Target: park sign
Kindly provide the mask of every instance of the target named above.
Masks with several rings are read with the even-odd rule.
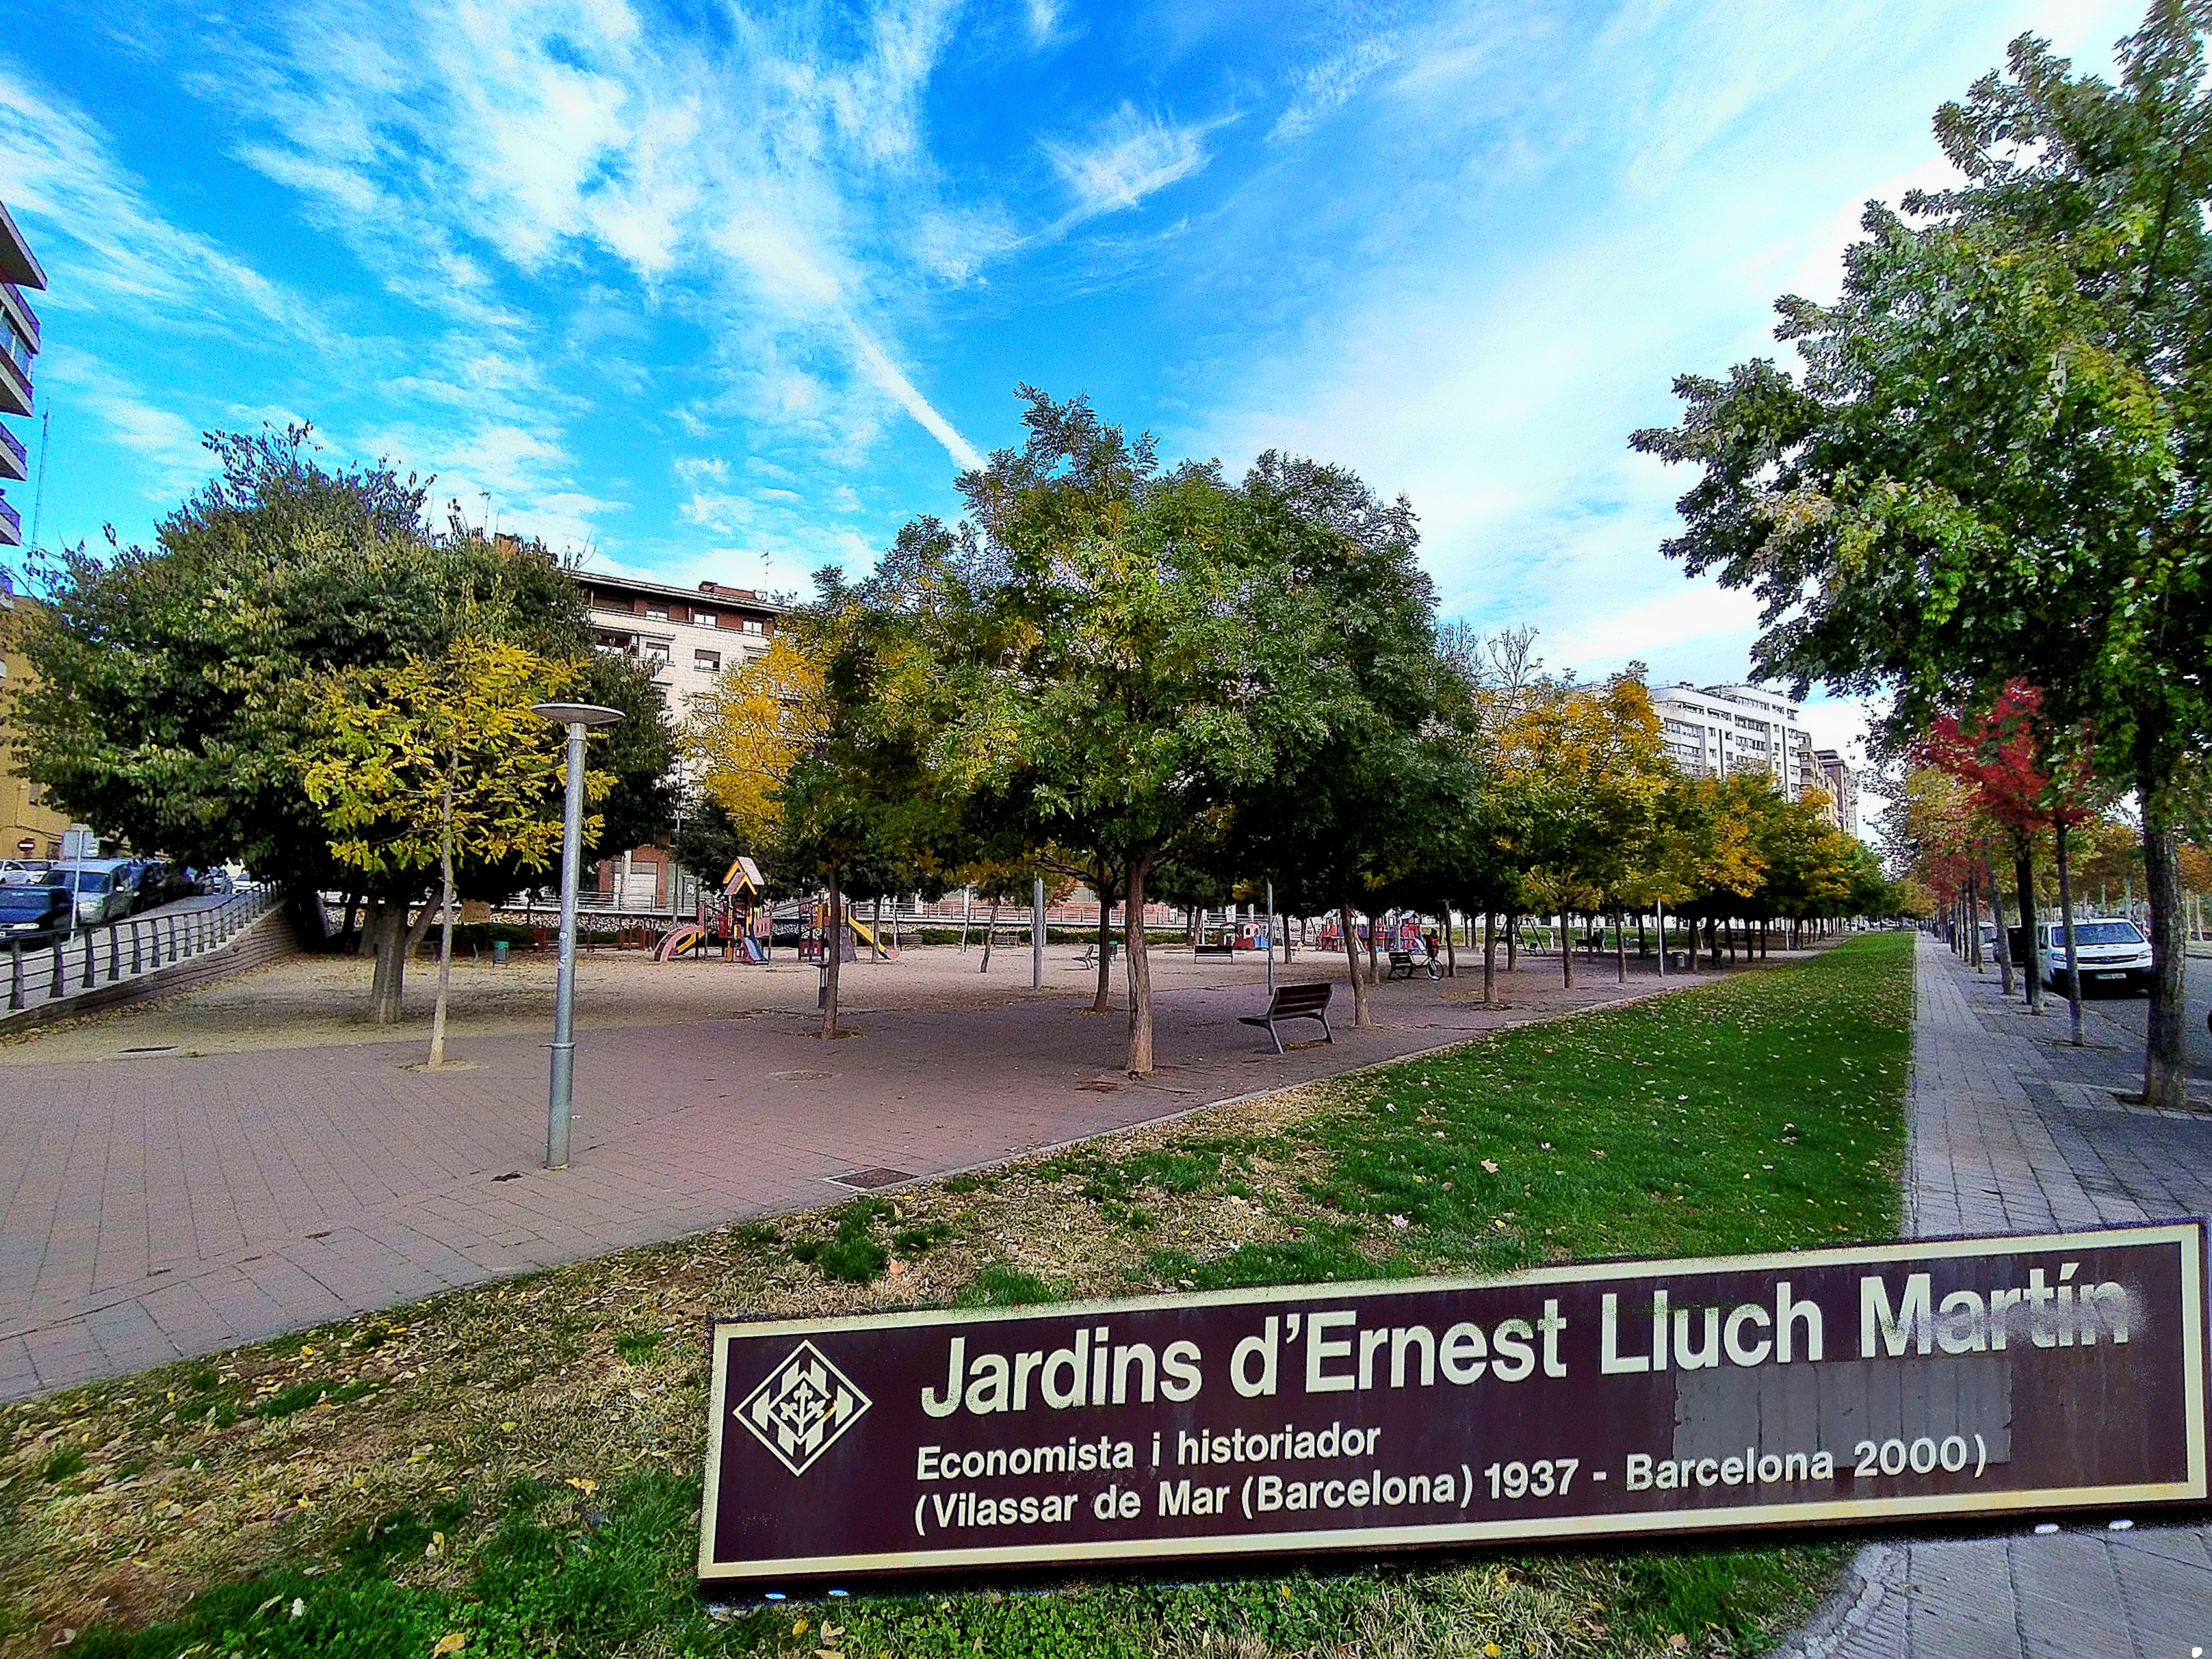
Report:
[[[1004,1310],[943,1310],[835,1320],[716,1323],[699,1575],[705,1583],[787,1587],[890,1576],[1410,1548],[2202,1501],[2207,1498],[2206,1234],[2193,1220],[2062,1234],[1863,1245],[1759,1257],[1613,1262],[1544,1268],[1505,1278],[1309,1285]]]

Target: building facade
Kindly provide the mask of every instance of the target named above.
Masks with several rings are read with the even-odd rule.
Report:
[[[582,592],[594,641],[599,648],[627,656],[648,666],[671,719],[681,727],[694,700],[711,688],[718,676],[765,652],[787,609],[751,590],[707,581],[688,587],[599,573],[577,572],[574,578]],[[668,848],[644,847],[599,864],[596,890],[600,902],[623,909],[665,912],[690,900]]]
[[[1750,772],[1763,774],[1776,788],[1793,799],[1821,782],[1808,735],[1800,725],[1800,706],[1790,699],[1748,684],[1699,688],[1684,683],[1653,689],[1650,696],[1668,753],[1686,775],[1721,778]]]
[[[5,702],[0,702],[0,858],[57,858],[64,855],[64,833],[70,827],[69,819],[43,803],[43,787],[17,775],[15,769],[13,733],[5,719]],[[12,580],[0,570],[0,691],[21,685],[27,673],[13,645],[13,630],[8,621],[36,601],[15,592]]]
[[[40,326],[38,318],[24,297],[24,289],[44,289],[46,281],[43,269],[3,204],[0,204],[0,416],[28,417],[34,404],[31,365],[40,347]],[[19,507],[6,499],[6,486],[25,483],[29,476],[27,451],[20,437],[0,422],[0,546],[20,546],[24,539]]]
[[[1859,784],[1856,774],[1838,750],[1823,749],[1814,751],[1814,761],[1820,775],[1820,786],[1830,797],[1829,817],[1832,823],[1844,833],[1856,837],[1860,834]]]
[[[787,608],[761,597],[756,591],[704,581],[694,588],[580,571],[574,577],[583,593],[595,642],[601,649],[621,653],[650,667],[672,719],[681,724],[693,699],[711,687],[719,674],[764,651]]]

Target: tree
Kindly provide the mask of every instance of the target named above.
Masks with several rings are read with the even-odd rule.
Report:
[[[1641,872],[1656,833],[1657,805],[1674,775],[1661,739],[1660,726],[1639,674],[1628,672],[1594,686],[1557,685],[1530,699],[1500,735],[1499,787],[1515,803],[1510,813],[1524,829],[1528,886],[1562,913],[1609,911],[1625,897]],[[1573,986],[1571,945],[1562,950],[1564,982]]]
[[[297,922],[319,939],[322,890],[362,879],[331,854],[330,827],[301,785],[314,698],[329,675],[440,657],[464,617],[480,632],[553,659],[586,659],[577,690],[627,714],[600,746],[600,764],[613,781],[601,804],[601,842],[633,846],[666,828],[672,739],[648,674],[624,659],[593,652],[580,595],[562,565],[539,544],[433,531],[423,517],[427,483],[380,464],[333,471],[317,462],[307,428],[208,437],[219,475],[160,523],[155,548],[116,546],[102,559],[79,549],[31,568],[48,602],[22,615],[21,646],[37,681],[12,704],[23,768],[58,806],[139,848],[205,867],[235,859],[289,891]],[[396,1017],[404,961],[435,914],[426,906],[411,933],[407,913],[428,889],[428,869],[396,867],[364,883],[370,908],[363,940],[374,957],[371,1017]]]
[[[2055,731],[2096,728],[2095,761],[2136,792],[2142,806],[2154,965],[2144,1089],[2153,1105],[2183,1104],[2180,906],[2173,833],[2185,771],[2212,734],[2212,691],[2200,669],[2212,655],[2212,540],[2204,536],[2206,388],[2212,387],[2211,90],[2206,82],[2203,0],[2155,0],[2138,33],[2120,43],[2118,85],[2077,74],[2032,36],[2013,43],[2008,73],[1988,76],[1936,118],[1937,139],[1967,181],[1957,190],[1907,196],[1903,214],[1870,204],[1836,305],[1784,298],[1778,337],[1798,349],[1802,378],[1764,361],[1737,367],[1725,382],[1687,375],[1675,383],[1688,408],[1680,426],[1636,434],[1634,447],[1703,471],[1680,503],[1686,532],[1667,547],[1689,570],[1760,592],[1769,625],[1755,653],[1759,672],[1857,690],[1895,685],[1903,729],[1920,731],[1942,708],[1983,706],[2011,679],[2042,687]]]
[[[683,738],[702,795],[722,811],[735,835],[748,845],[765,845],[778,835],[782,816],[779,793],[794,764],[825,737],[829,719],[820,640],[803,628],[785,628],[773,636],[766,651],[731,665],[691,706]]]
[[[312,707],[310,734],[300,759],[302,786],[329,825],[332,858],[372,878],[415,878],[434,867],[438,872],[441,939],[428,1064],[442,1066],[458,864],[504,865],[541,871],[558,850],[564,829],[552,803],[561,783],[564,751],[560,729],[534,713],[531,705],[563,695],[580,676],[580,664],[548,661],[514,645],[464,633],[435,658],[412,658],[393,667],[349,670],[326,677]],[[587,785],[603,796],[611,782],[606,773],[594,773]]]
[[[1325,657],[1328,620],[1320,604],[1253,535],[1239,498],[1210,465],[1162,471],[1150,436],[1131,441],[1079,398],[1063,404],[1024,386],[1026,440],[957,481],[968,510],[957,574],[969,601],[931,614],[933,763],[945,787],[981,804],[1034,847],[1056,843],[1125,871],[1125,959],[1129,1004],[1127,1070],[1141,1077],[1154,1068],[1149,962],[1143,919],[1149,876],[1166,859],[1218,842],[1238,794],[1273,776],[1312,725],[1306,658]]]

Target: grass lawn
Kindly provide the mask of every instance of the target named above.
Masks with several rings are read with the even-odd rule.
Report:
[[[1726,1254],[1894,1234],[1911,1006],[1911,936],[1864,935],[1817,957],[1610,1011],[1504,1032],[1457,1048],[838,1209],[743,1226],[471,1291],[270,1345],[0,1409],[0,1650],[106,1656],[308,1656],[806,1654],[1336,1656],[1630,1655],[1758,1653],[1812,1605],[1841,1566],[1840,1545],[1476,1555],[1181,1583],[1088,1583],[731,1609],[702,1604],[690,1583],[703,1437],[704,1319],[720,1310],[799,1315],[1516,1266],[1613,1254]]]

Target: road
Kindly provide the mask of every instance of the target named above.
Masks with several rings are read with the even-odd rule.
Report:
[[[2193,1093],[2212,1097],[2212,1032],[2207,1026],[2208,1009],[2212,1009],[2212,958],[2193,955],[2189,961],[2185,994],[2185,1036]],[[2147,1036],[2148,999],[2143,996],[2103,994],[2085,998],[2086,1028],[2092,1039],[2140,1048]]]

